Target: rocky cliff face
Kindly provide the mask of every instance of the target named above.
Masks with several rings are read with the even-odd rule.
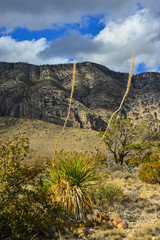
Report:
[[[0,63],[0,116],[7,116],[21,118],[28,118],[41,119],[50,122],[62,125],[67,114],[71,87],[73,64],[53,65],[49,65],[37,66],[25,63]],[[95,130],[104,130],[111,113],[118,107],[125,91],[128,78],[128,74],[115,72],[111,71],[104,66],[88,62],[87,62],[77,64],[76,71],[76,80],[73,103],[72,104],[70,118],[68,122],[68,126],[87,128],[91,128]],[[143,73],[133,77],[131,89],[121,112],[122,115],[128,115],[136,120],[144,119],[155,120],[158,122],[160,119],[160,73]]]

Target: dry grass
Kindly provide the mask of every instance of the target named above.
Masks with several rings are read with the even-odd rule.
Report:
[[[129,240],[159,240],[160,238],[160,222],[157,221],[156,223],[152,224],[146,224],[137,228],[134,232],[128,239]]]
[[[98,240],[108,240],[106,239],[111,240],[119,240],[124,239],[125,235],[125,231],[121,229],[118,229],[114,228],[116,229],[104,230],[98,231],[96,232],[92,235],[93,239]]]
[[[31,150],[33,148],[34,153],[40,156],[47,156],[52,158],[55,144],[58,137],[61,132],[63,127],[53,124],[45,122],[40,120],[22,119],[9,118],[5,117],[0,117],[0,136],[2,139],[6,139],[12,135],[20,130],[25,130],[27,136],[29,137]],[[58,152],[62,149],[68,151],[72,151],[83,152],[88,151],[88,154],[92,152],[100,138],[97,132],[93,130],[89,129],[83,129],[67,127],[66,128],[63,134],[63,139],[60,139],[58,145]],[[106,150],[105,144],[102,144],[100,149],[102,152]]]
[[[157,184],[153,185],[144,183],[138,180],[137,173],[129,174],[124,172],[118,176],[115,172],[110,172],[103,162],[100,169],[103,173],[107,172],[107,178],[104,174],[103,182],[99,184],[106,184],[110,181],[114,184],[118,185],[123,191],[124,194],[129,197],[129,202],[116,202],[111,206],[103,205],[103,210],[111,217],[121,216],[129,224],[129,228],[122,231],[115,229],[100,229],[93,231],[94,237],[90,236],[85,239],[123,239],[125,240],[144,239],[160,240],[160,234],[157,227],[160,225],[160,185]],[[63,127],[41,121],[22,119],[7,118],[0,117],[0,136],[2,139],[6,139],[15,132],[25,129],[26,135],[29,137],[33,151],[33,155],[37,155],[37,157],[43,161],[44,155],[52,158],[53,154],[53,146]],[[97,132],[92,130],[71,128],[66,127],[62,140],[59,141],[58,147],[58,151],[62,149],[62,148],[68,151],[74,151],[83,152],[87,151],[91,154],[99,139]],[[101,147],[101,151],[107,150],[102,142]],[[99,206],[93,206],[97,208]]]

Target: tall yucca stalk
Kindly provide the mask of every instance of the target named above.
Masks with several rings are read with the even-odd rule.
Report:
[[[122,106],[127,95],[130,89],[132,76],[134,67],[134,52],[133,50],[132,57],[132,63],[130,72],[128,80],[126,92],[125,93],[120,104],[119,108],[114,112],[113,113],[110,118],[108,124],[104,133],[97,145],[97,146],[93,152],[90,158],[89,158],[84,166],[84,169],[91,160],[94,156],[103,140],[109,128],[113,118],[116,114],[118,112],[119,112],[122,107]]]
[[[75,81],[76,65],[74,60],[73,71],[73,77],[71,93],[69,101],[69,105],[68,112],[64,125],[60,134],[56,141],[55,148],[52,161],[52,168],[48,169],[49,177],[47,181],[51,195],[53,201],[59,202],[67,212],[72,214],[78,219],[82,219],[85,214],[91,210],[92,203],[90,198],[86,190],[86,184],[87,184],[95,179],[95,173],[94,168],[89,165],[84,169],[83,168],[86,161],[85,155],[81,156],[74,154],[64,154],[61,151],[58,157],[57,154],[56,155],[58,143],[64,132],[70,113]],[[55,157],[56,159],[56,165],[55,162]]]
[[[59,165],[57,161],[56,167],[54,165],[58,142],[64,131],[70,112],[71,103],[73,94],[75,79],[75,63],[74,61],[73,76],[72,89],[70,99],[68,114],[64,125],[60,135],[56,142],[56,144],[53,158],[52,169],[49,169],[49,177],[48,181],[53,200],[55,200],[61,203],[66,211],[75,215],[77,219],[79,218],[83,218],[84,215],[91,210],[92,204],[91,200],[87,193],[86,189],[86,185],[91,181],[95,180],[95,172],[93,167],[91,167],[90,162],[99,147],[105,136],[107,132],[111,122],[115,114],[120,110],[127,95],[129,91],[131,83],[131,79],[133,71],[134,63],[134,52],[132,58],[132,64],[127,86],[127,89],[125,93],[118,109],[112,114],[105,132],[104,133],[97,146],[90,158],[89,157],[87,161],[85,158],[81,159],[80,156],[74,154],[68,155],[63,155],[63,156]]]
[[[76,68],[76,64],[74,59],[73,70],[73,75],[72,86],[69,102],[69,104],[67,116],[65,120],[65,122],[63,126],[62,130],[59,136],[56,141],[55,148],[53,156],[53,160],[52,163],[54,169],[55,154],[56,155],[58,143],[60,139],[64,132],[64,130],[66,126],[70,113],[72,100],[73,96],[75,81]]]

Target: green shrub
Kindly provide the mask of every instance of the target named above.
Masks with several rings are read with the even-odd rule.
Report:
[[[138,177],[141,180],[145,182],[153,184],[158,183],[160,183],[160,161],[157,161],[153,162],[148,162],[141,165],[142,170],[139,172]]]
[[[148,151],[143,158],[138,157],[140,156],[135,156],[131,158],[129,158],[124,162],[129,166],[137,167],[141,164],[144,164],[150,162],[155,162],[159,160],[160,160],[160,158],[158,154],[159,153],[151,152],[153,151]]]
[[[154,152],[150,151],[149,151],[140,162],[142,163],[155,162],[159,160],[160,160],[160,158],[158,154]]]
[[[25,133],[20,132],[13,137],[8,140],[4,142],[1,139],[0,144],[0,239],[29,239],[35,235],[42,237],[53,237],[56,228],[59,228],[62,222],[60,218],[58,218],[61,210],[59,206],[51,202],[47,192],[43,186],[43,182],[42,180],[44,173],[43,166],[35,167],[29,165],[24,163],[24,159],[26,155],[29,150],[29,141],[24,134]]]
[[[91,190],[92,197],[93,199],[95,204],[101,206],[108,204],[112,205],[113,204],[116,202],[121,202],[125,197],[121,188],[114,183],[108,183],[107,185],[103,185],[103,183],[102,182],[100,186],[99,187],[98,185],[96,189]]]
[[[140,161],[139,157],[133,157],[128,159],[124,162],[129,166],[138,167],[140,163]]]

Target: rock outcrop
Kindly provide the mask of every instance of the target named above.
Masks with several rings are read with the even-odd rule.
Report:
[[[21,118],[28,118],[41,119],[50,122],[62,125],[64,122],[67,114],[71,87],[73,64],[51,65],[47,65],[37,66],[25,63],[2,63],[0,65],[0,116],[7,116]],[[87,128],[91,128],[95,130],[102,131],[106,128],[107,121],[111,114],[119,105],[126,88],[128,78],[128,74],[115,72],[110,70],[104,66],[89,62],[82,63],[78,63],[76,69],[76,79],[73,103],[72,104],[70,118],[68,122],[68,126]],[[144,73],[133,76],[131,89],[120,114],[124,115],[128,115],[137,121],[142,119],[151,121],[154,120],[158,122],[157,129],[159,129],[160,113],[160,73]]]

